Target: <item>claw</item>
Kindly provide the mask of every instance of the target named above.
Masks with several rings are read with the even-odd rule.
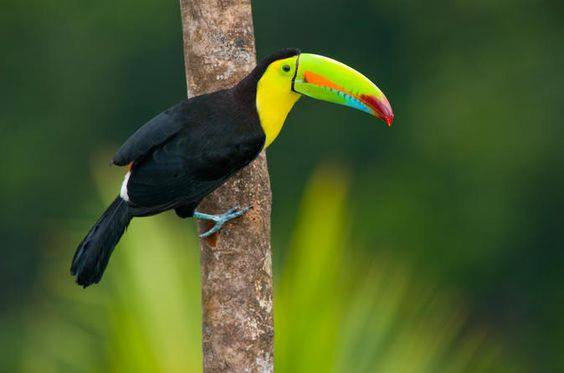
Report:
[[[199,235],[202,239],[210,236],[217,232],[222,228],[224,224],[231,220],[241,216],[251,209],[253,207],[251,206],[243,208],[235,207],[222,214],[217,214],[217,215],[201,213],[196,211],[193,216],[198,219],[207,220],[215,222],[213,227],[207,231]]]

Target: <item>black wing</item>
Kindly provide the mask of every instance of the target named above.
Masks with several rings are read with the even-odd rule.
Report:
[[[135,162],[127,186],[129,200],[133,206],[162,210],[172,208],[184,204],[194,204],[226,181],[231,175],[251,162],[260,152],[264,144],[265,137],[256,117],[240,111],[225,93],[211,96],[204,100],[191,100],[190,114],[183,116],[183,126],[178,132],[163,143],[154,147],[146,156]]]
[[[185,100],[159,114],[137,130],[133,135],[129,137],[126,141],[120,148],[112,159],[112,163],[119,166],[124,166],[136,161],[151,151],[154,147],[162,144],[176,134],[183,128],[184,122],[184,118],[190,109],[189,100]]]

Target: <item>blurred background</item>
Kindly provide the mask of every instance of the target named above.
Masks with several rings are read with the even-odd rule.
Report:
[[[274,197],[273,232],[277,371],[287,372],[564,372],[564,218],[564,108],[561,91],[564,84],[564,4],[558,1],[524,0],[501,1],[467,0],[429,2],[373,0],[359,2],[310,0],[277,2],[254,1],[254,24],[259,58],[286,46],[326,55],[349,64],[374,79],[390,99],[397,117],[391,130],[361,112],[303,99],[289,116],[283,134],[268,151]],[[85,290],[75,286],[67,270],[76,245],[120,186],[123,170],[106,167],[113,151],[142,123],[185,96],[180,16],[177,1],[120,0],[78,1],[4,0],[0,13],[0,108],[0,372],[176,372],[201,370],[200,329],[199,255],[195,224],[167,215],[134,221],[115,253],[101,285]]]

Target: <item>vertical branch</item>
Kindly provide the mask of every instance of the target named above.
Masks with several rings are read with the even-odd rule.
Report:
[[[227,224],[219,234],[201,242],[201,265],[202,287],[204,372],[228,371],[273,372],[273,331],[272,280],[270,234],[271,190],[264,151],[257,159],[202,202],[198,208],[204,212],[219,213],[235,206],[254,206],[252,210],[242,217]],[[189,95],[197,95],[232,86],[247,74],[255,65],[255,47],[250,0],[180,0],[183,27],[186,74]]]

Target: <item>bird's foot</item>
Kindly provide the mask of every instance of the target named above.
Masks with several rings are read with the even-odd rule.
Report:
[[[222,214],[208,214],[195,211],[193,216],[198,219],[211,221],[215,223],[213,227],[207,231],[199,235],[202,238],[206,238],[219,231],[224,225],[226,223],[231,220],[241,216],[251,209],[253,207],[249,206],[250,207],[241,208],[237,207],[233,208]]]

